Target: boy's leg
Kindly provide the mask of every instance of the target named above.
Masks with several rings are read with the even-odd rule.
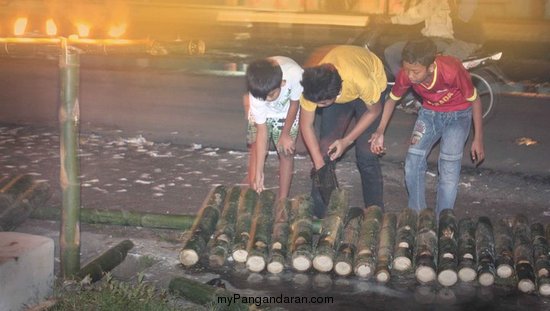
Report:
[[[247,181],[248,185],[251,186],[254,180],[256,172],[256,128],[254,122],[249,119],[247,127],[247,144],[249,152],[248,170]]]
[[[327,155],[328,147],[337,139],[342,138],[349,124],[354,112],[352,105],[346,104],[334,104],[321,109],[321,113],[320,118],[321,122],[320,127],[319,143],[321,152],[323,155]],[[319,191],[312,183],[312,189],[311,196],[313,201],[314,211],[314,215],[320,218],[324,217],[327,208],[322,199]]]
[[[414,210],[419,211],[427,207],[425,196],[425,176],[427,168],[427,158],[433,146],[441,136],[441,122],[439,113],[421,108],[412,133],[410,145],[407,154],[405,164],[405,178],[408,195],[408,207]]]
[[[278,151],[279,163],[279,186],[278,199],[287,198],[290,192],[290,188],[292,180],[293,175],[294,163],[294,154],[286,155]],[[285,119],[280,119],[278,120],[271,120],[267,123],[271,124],[268,126],[269,136],[273,138],[274,144],[277,146],[282,133],[283,128],[285,123]],[[295,143],[298,133],[298,121],[297,118],[291,127],[290,131],[290,135]]]
[[[381,169],[378,156],[370,151],[370,144],[368,141],[379,125],[380,117],[375,121],[356,139],[355,148],[357,166],[361,176],[362,190],[365,207],[376,205],[384,209],[383,196],[383,181]],[[366,112],[367,108],[364,102],[358,99],[353,102],[356,121]]]
[[[438,215],[444,209],[452,209],[456,199],[461,168],[461,163],[463,155],[463,149],[469,134],[472,116],[471,108],[466,110],[452,113],[455,116],[449,119],[443,131],[441,140],[440,153],[438,161],[439,175],[437,194],[436,211]]]

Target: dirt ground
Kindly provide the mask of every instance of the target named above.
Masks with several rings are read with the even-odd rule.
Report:
[[[82,224],[81,257],[83,264],[123,239],[131,239],[135,245],[125,262],[115,270],[115,276],[124,279],[131,279],[142,270],[147,280],[165,288],[172,277],[182,275],[204,282],[219,277],[224,279],[228,288],[241,294],[258,296],[275,294],[332,295],[336,298],[335,304],[299,306],[300,310],[312,308],[319,310],[364,310],[405,309],[455,310],[494,307],[500,310],[550,310],[550,300],[533,295],[522,295],[497,287],[486,289],[474,286],[460,284],[450,290],[435,286],[399,288],[396,284],[386,286],[354,279],[341,279],[314,274],[298,275],[289,272],[277,279],[264,274],[248,274],[237,268],[214,272],[204,268],[184,269],[179,265],[178,254],[182,245],[183,231]],[[128,137],[124,133],[98,129],[81,135],[80,142],[81,186],[81,202],[83,208],[115,209],[168,214],[194,214],[211,188],[217,185],[240,185],[246,176],[247,152],[206,147],[197,144],[190,146],[173,145],[167,142],[152,142],[139,135]],[[455,211],[458,218],[488,216],[492,221],[522,213],[532,222],[550,223],[550,177],[509,174],[481,169],[468,168],[463,170]],[[53,195],[47,203],[47,207],[58,207],[62,204],[59,186],[59,138],[55,129],[0,124],[1,175],[8,175],[28,173],[50,184]],[[406,205],[406,193],[403,181],[403,163],[389,161],[383,158],[382,163],[386,212],[397,212]],[[350,154],[337,164],[337,174],[341,187],[351,190],[351,206],[362,206],[359,175]],[[298,155],[295,161],[295,176],[290,196],[308,193],[310,188],[309,173],[312,165],[307,157]],[[58,246],[59,222],[34,219],[28,219],[17,231],[43,235],[52,237]],[[270,155],[266,164],[266,187],[276,190],[276,175],[277,161],[274,155]],[[435,195],[436,167],[430,163],[427,179],[428,204],[433,205]],[[295,306],[283,306],[291,311],[299,307]],[[56,272],[60,262],[56,257]],[[415,301],[410,306],[406,301]]]

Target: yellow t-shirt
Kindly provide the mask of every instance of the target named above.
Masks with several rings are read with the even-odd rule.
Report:
[[[342,88],[341,93],[337,98],[335,102],[337,104],[347,103],[358,98],[362,99],[367,105],[371,105],[379,101],[381,93],[384,91],[387,85],[387,80],[382,62],[374,53],[365,48],[354,46],[341,45],[333,48],[315,65],[329,63],[335,66],[342,79]],[[315,111],[317,105],[302,96],[300,100],[301,108],[307,111]]]

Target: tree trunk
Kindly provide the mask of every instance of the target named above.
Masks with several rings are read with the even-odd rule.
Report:
[[[215,232],[207,245],[209,250],[209,265],[212,267],[221,267],[225,262],[231,250],[231,246],[235,233],[235,222],[236,222],[239,199],[243,190],[237,186],[233,186],[228,192],[225,198],[224,206],[221,217],[217,224]]]
[[[415,275],[417,279],[421,284],[426,284],[436,279],[436,271],[437,245],[436,222],[434,209],[427,208],[420,211],[418,218],[417,230],[415,249],[415,265],[416,263]]]
[[[543,296],[547,296],[550,295],[550,257],[549,253],[550,249],[546,238],[544,226],[540,223],[533,223],[530,228],[531,230],[531,236],[533,248],[533,256],[535,271],[534,270],[537,280],[537,284],[539,289],[539,293]]]
[[[289,254],[291,254],[292,266],[296,271],[301,272],[309,270],[312,264],[312,237],[313,239],[311,216],[312,218],[312,204],[311,197],[301,196],[294,199],[292,203],[292,223],[290,227]]]
[[[221,287],[216,287],[198,282],[184,277],[174,277],[170,282],[168,287],[170,293],[185,298],[185,299],[202,306],[206,305],[221,306],[223,310],[232,311],[242,311],[249,310],[248,305],[243,303],[239,299],[239,295],[231,292]]]
[[[123,262],[126,257],[129,250],[133,248],[134,244],[129,240],[124,240],[112,248],[108,250],[86,265],[76,274],[77,278],[83,279],[87,276],[90,277],[92,282],[98,281],[102,278],[104,274],[110,271],[116,267]]]
[[[275,217],[269,252],[270,251],[267,269],[270,273],[277,274],[283,271],[286,261],[290,228],[290,217],[291,201],[287,199],[283,199],[278,201],[276,206]]]
[[[364,208],[358,207],[350,208],[347,215],[341,243],[337,252],[334,269],[337,274],[341,276],[348,276],[353,270],[353,262],[357,249],[357,242],[362,220],[363,222],[363,212]]]
[[[457,268],[457,250],[458,246],[457,241],[458,230],[456,217],[454,213],[453,209],[444,209],[440,214],[439,219],[438,238],[439,236],[438,253],[438,282],[444,286],[452,286],[458,281]]]
[[[460,220],[458,224],[458,275],[460,280],[464,282],[469,282],[474,281],[477,275],[476,268],[476,255],[475,234],[476,226],[474,221],[468,217]]]
[[[275,199],[275,194],[271,191],[268,190],[261,192],[258,203],[255,209],[254,215],[254,219],[251,226],[250,237],[247,247],[248,256],[246,261],[246,265],[249,270],[253,272],[259,272],[263,271],[267,264],[268,248],[271,242],[273,219],[273,207]]]
[[[232,252],[232,257],[236,262],[245,263],[248,255],[246,249],[250,236],[250,232],[254,210],[258,200],[258,193],[249,187],[244,193],[241,193],[237,215],[236,229]]]
[[[533,263],[533,257],[531,239],[531,234],[527,218],[523,214],[518,214],[514,219],[513,229],[512,227],[514,243],[514,260],[516,272],[518,280],[518,289],[523,292],[529,293],[535,290],[535,277],[532,265]]]
[[[341,233],[343,227],[343,223],[349,204],[349,196],[347,190],[335,189],[332,194],[328,207],[327,214],[322,221],[322,231],[315,252],[315,256],[313,260],[313,265],[316,270],[320,272],[328,272],[332,270],[334,261],[335,252],[339,245]]]
[[[180,252],[179,258],[181,263],[185,266],[191,266],[199,262],[200,256],[205,253],[206,245],[215,229],[222,208],[226,193],[226,188],[223,186],[217,186],[211,190],[200,209],[190,230],[191,234],[190,238]]]
[[[412,264],[417,224],[417,212],[409,208],[404,208],[400,213],[398,219],[397,226],[396,239],[393,268],[399,271],[405,271],[412,268]]]
[[[483,286],[489,286],[494,283],[496,271],[495,266],[495,243],[492,225],[488,217],[479,217],[475,233],[476,241],[476,254],[478,266],[477,267],[478,282]]]
[[[377,251],[377,265],[375,271],[375,277],[378,282],[385,283],[389,281],[390,277],[390,266],[392,262],[392,258],[395,241],[396,225],[397,219],[396,214],[388,212],[384,214],[383,219]]]
[[[31,214],[34,210],[42,206],[50,197],[49,185],[44,182],[37,182],[29,175],[21,175],[14,178],[0,190],[0,231],[9,231],[13,230],[23,223]]]
[[[495,245],[495,263],[497,275],[501,278],[508,278],[514,275],[513,249],[513,241],[511,228],[508,224],[504,219],[499,219],[494,227]]]
[[[380,229],[382,221],[382,211],[380,207],[376,206],[369,206],[364,212],[364,219],[360,231],[357,248],[357,253],[354,265],[354,270],[356,275],[363,278],[370,278],[374,273],[376,266],[377,251]]]

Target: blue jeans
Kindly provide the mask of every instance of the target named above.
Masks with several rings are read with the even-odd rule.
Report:
[[[435,143],[440,140],[440,152],[438,160],[438,168],[439,174],[437,186],[436,215],[445,209],[452,209],[456,200],[463,150],[470,131],[472,116],[472,108],[454,112],[438,112],[421,108],[411,137],[411,144],[408,150],[405,166],[405,179],[409,197],[408,206],[412,209],[419,211],[427,207],[425,196],[425,178],[427,167],[427,158]]]
[[[365,207],[372,205],[377,205],[383,208],[383,180],[378,156],[372,153],[368,141],[379,125],[380,116],[357,138],[354,144],[355,148],[356,160],[362,183],[362,191]],[[344,104],[333,104],[324,108],[318,109],[321,118],[319,143],[322,154],[326,154],[329,147],[334,141],[343,137],[351,122],[352,118],[359,119],[367,110],[365,103],[360,99],[355,100]],[[314,203],[314,214],[318,217],[323,217],[327,208],[323,203],[318,192],[312,191],[312,196]]]

